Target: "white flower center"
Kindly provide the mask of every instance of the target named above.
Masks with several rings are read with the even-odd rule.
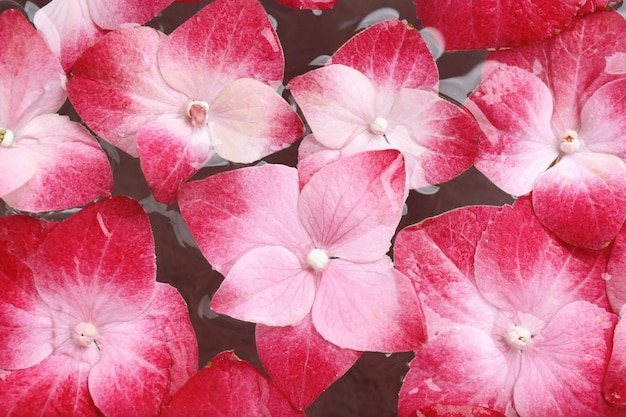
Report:
[[[315,272],[319,272],[325,269],[328,265],[330,259],[326,251],[316,248],[311,250],[307,256],[306,260],[308,264]]]
[[[531,344],[532,335],[526,328],[519,326],[515,326],[509,330],[505,336],[505,341],[509,346],[511,348],[517,350],[521,350],[525,348],[530,342]]]
[[[92,344],[98,336],[98,331],[94,324],[84,322],[80,322],[73,328],[72,335],[72,339],[77,345],[82,347],[86,347]]]
[[[559,146],[560,150],[565,153],[572,153],[578,151],[580,148],[580,142],[578,138],[577,132],[571,129],[567,129],[558,136],[561,141]]]
[[[5,147],[11,147],[13,143],[14,137],[14,135],[12,131],[7,129],[1,128],[0,129],[0,146]]]
[[[187,114],[190,118],[193,126],[202,126],[206,125],[208,120],[209,104],[204,101],[192,101],[187,108]]]
[[[388,128],[388,122],[385,118],[381,117],[376,117],[372,123],[370,124],[369,128],[371,132],[377,135],[384,135],[386,132]]]

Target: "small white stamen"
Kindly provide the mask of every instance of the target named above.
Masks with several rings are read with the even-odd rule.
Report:
[[[580,148],[580,142],[578,138],[577,132],[571,129],[567,129],[558,136],[561,141],[559,146],[560,150],[565,153],[572,153],[578,151]]]
[[[82,347],[86,347],[92,344],[98,336],[98,331],[94,324],[83,322],[79,322],[73,329],[72,334],[72,338],[77,345]]]
[[[13,143],[14,139],[14,135],[12,131],[7,129],[1,128],[0,129],[0,146],[5,147],[11,147]]]
[[[204,101],[192,101],[187,108],[187,114],[190,118],[193,126],[202,126],[206,125],[208,120],[209,104]]]
[[[330,259],[326,251],[316,248],[311,250],[307,256],[306,260],[308,264],[315,272],[319,272],[325,269],[328,265]]]
[[[526,328],[519,326],[515,326],[509,330],[505,336],[505,342],[512,348],[517,350],[521,350],[525,348],[531,341],[532,335]]]
[[[385,118],[381,117],[376,117],[372,123],[370,124],[369,128],[371,132],[377,135],[384,135],[386,132],[388,128],[388,122]]]

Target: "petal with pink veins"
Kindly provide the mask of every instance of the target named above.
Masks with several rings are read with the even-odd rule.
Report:
[[[278,38],[261,4],[255,0],[219,0],[206,6],[179,27],[167,37],[159,51],[159,67],[163,76],[170,86],[196,100],[213,101],[219,92],[226,84],[239,78],[253,78],[276,88],[282,83],[284,67],[283,51]]]
[[[310,314],[304,320],[295,326],[275,327],[257,325],[255,335],[257,350],[264,368],[278,388],[286,395],[295,408],[303,410],[313,403],[323,391],[344,374],[357,360],[361,356],[361,352],[341,348],[325,340],[315,329],[312,323]]]
[[[311,179],[313,175],[323,167],[328,164],[338,160],[342,154],[341,150],[327,148],[318,141],[316,139],[313,134],[309,134],[303,139],[298,147],[298,173],[300,189]]]
[[[111,30],[117,30],[142,25],[152,19],[160,12],[172,3],[175,0],[153,0],[149,2],[142,0],[87,0],[88,9],[91,19],[101,28]]]
[[[497,411],[489,409],[484,407],[468,405],[435,404],[419,410],[414,414],[413,414],[408,417],[469,417],[467,416],[476,417],[505,417],[505,415]]]
[[[531,191],[538,176],[545,171],[559,155],[559,141],[551,127],[552,103],[552,95],[549,89],[539,78],[528,72],[514,67],[507,67],[496,70],[478,86],[465,104],[475,117],[483,133],[480,143],[476,167],[496,185],[506,192],[515,195],[523,195]]]
[[[0,98],[0,129],[12,130],[14,134],[34,117],[43,114],[56,112],[66,100],[66,94],[63,87],[65,80],[65,75],[57,59],[48,48],[42,38],[18,10],[6,10],[0,14]]]
[[[136,141],[136,133],[143,125],[160,117],[182,117],[189,101],[187,97],[169,87],[159,72],[157,61],[157,52],[165,35],[151,28],[142,27],[123,31],[110,33],[84,52],[74,65],[67,87],[71,102],[81,117],[91,129],[106,140],[134,157],[138,156]]]
[[[568,243],[594,249],[601,249],[607,246],[615,237],[626,220],[626,163],[613,155],[578,152],[564,157],[553,167],[540,176],[535,185],[532,197],[534,211],[542,224]]]
[[[241,163],[250,163],[287,147],[300,138],[304,130],[303,123],[289,104],[270,87],[260,82],[250,78],[241,78],[230,83],[222,89],[216,99],[210,103],[210,114],[209,127],[211,134],[211,142],[217,154],[230,161]]]
[[[387,89],[394,93],[401,88],[422,89],[437,92],[439,76],[435,61],[426,44],[419,33],[412,25],[396,20],[388,20],[372,26],[354,36],[335,52],[328,64],[342,64],[353,68],[363,73],[367,78],[373,82],[377,89]]]
[[[310,250],[312,245],[310,239],[297,218],[298,190],[297,170],[281,165],[266,164],[262,166],[239,169],[212,176],[205,179],[184,184],[181,188],[178,200],[182,215],[203,254],[216,270],[226,275],[234,263],[245,253],[257,247],[276,246],[292,247],[294,252]]]
[[[327,340],[343,348],[366,351],[392,352],[414,350],[421,346],[426,340],[425,320],[414,290],[409,279],[394,268],[389,258],[385,257],[376,262],[364,263],[354,263],[338,259],[332,260],[327,269],[320,274],[319,285],[312,311],[312,320],[316,330]]]
[[[400,153],[394,150],[385,150],[359,153],[330,164],[319,170],[302,189],[298,205],[299,218],[317,247],[325,250],[332,256],[356,262],[371,262],[380,259],[389,250],[390,242],[402,214],[402,207],[407,194],[405,183],[406,178],[403,159]]]
[[[619,313],[626,302],[626,228],[622,227],[613,244],[607,267],[607,274],[603,275],[606,280],[607,295],[613,312]]]
[[[249,363],[241,360],[233,352],[223,352],[214,357],[209,364],[190,379],[163,410],[163,417],[176,417],[181,415],[199,417],[256,417],[260,416],[275,417],[304,417],[304,413],[296,410],[290,405],[288,400],[264,375]]]
[[[615,328],[613,340],[613,346],[611,354],[603,384],[603,391],[605,399],[611,403],[621,406],[626,406],[626,380],[623,378],[626,371],[626,323],[623,318],[625,312],[623,308],[618,311],[621,317]]]
[[[295,325],[302,321],[310,311],[316,294],[316,278],[313,272],[303,267],[305,261],[283,247],[275,246],[266,246],[253,249],[241,256],[230,270],[211,301],[211,310],[242,320],[273,326]]]

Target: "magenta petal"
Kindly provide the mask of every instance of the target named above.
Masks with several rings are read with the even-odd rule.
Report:
[[[626,380],[624,377],[626,370],[626,323],[623,318],[624,316],[624,310],[619,311],[621,317],[615,328],[613,342],[613,347],[603,385],[604,396],[608,402],[622,406],[626,406]]]
[[[535,185],[532,197],[534,210],[541,223],[562,239],[571,244],[596,249],[603,249],[613,240],[621,228],[626,218],[626,163],[612,155],[580,152],[571,155],[567,155],[553,167],[540,176]]]
[[[348,349],[343,349],[325,340],[314,328],[309,314],[301,323],[294,326],[278,327],[272,327],[261,325],[256,326],[256,342],[257,350],[263,366],[279,389],[286,395],[295,408],[303,410],[313,403],[321,393],[344,374],[356,361],[361,356],[360,352]]]
[[[519,196],[530,192],[538,176],[547,169],[559,155],[558,140],[551,126],[552,106],[552,94],[546,85],[533,74],[514,67],[506,67],[495,71],[479,85],[466,102],[466,106],[474,115],[483,133],[480,143],[476,167],[500,188],[508,193]]]
[[[96,24],[101,28],[111,30],[124,29],[131,26],[142,25],[150,20],[175,0],[153,0],[149,1],[139,0],[87,0],[88,8],[91,17]]]
[[[378,262],[366,263],[352,263],[335,258],[322,274],[312,311],[312,320],[317,331],[327,340],[341,347],[355,350],[388,352],[414,350],[426,340],[426,330],[424,326],[424,317],[414,290],[409,279],[393,268],[389,258],[385,257]]]
[[[157,51],[165,35],[151,28],[142,27],[129,30],[110,33],[84,52],[74,66],[67,87],[71,102],[87,125],[101,137],[133,156],[138,157],[135,135],[141,126],[159,117],[176,117],[184,111],[189,99],[168,86],[159,71],[157,63]]]
[[[478,406],[466,405],[435,404],[419,410],[414,414],[413,414],[408,417],[469,417],[467,416],[476,417],[506,417],[503,413],[483,407]]]
[[[210,117],[209,128],[211,132],[211,142],[219,156],[230,161],[242,163],[250,163],[287,147],[300,138],[304,130],[303,123],[290,105],[269,86],[253,79],[243,78],[230,83],[220,91],[219,95],[210,105]]]
[[[619,313],[626,302],[626,228],[622,228],[614,241],[607,267],[607,274],[603,276],[606,280],[607,295],[613,312]]]
[[[67,97],[63,87],[65,76],[58,60],[51,52],[42,38],[18,10],[6,10],[0,14],[0,82],[0,128],[9,129],[15,133],[34,117],[41,114],[57,112]]]
[[[476,283],[482,295],[493,305],[504,311],[515,311],[528,312],[547,321],[561,308],[567,304],[579,300],[586,300],[608,308],[605,285],[602,275],[605,270],[608,253],[571,247],[558,240],[540,224],[534,215],[529,197],[522,197],[516,201],[513,207],[505,206],[487,228],[476,249],[475,262]]]
[[[309,134],[301,141],[298,147],[298,173],[300,189],[306,184],[314,174],[326,165],[339,159],[342,154],[341,150],[331,149],[327,148],[315,139],[314,134]]]
[[[310,239],[300,224],[297,217],[298,185],[297,170],[281,165],[268,165],[240,169],[212,176],[200,181],[184,184],[181,188],[178,199],[182,215],[203,254],[216,270],[226,275],[231,267],[243,254],[256,247],[278,245],[295,248],[302,247],[302,251],[311,249]]]
[[[211,301],[211,310],[242,320],[273,326],[295,325],[304,319],[311,309],[316,292],[316,280],[312,272],[302,267],[304,261],[285,248],[277,246],[266,246],[253,249],[243,255],[232,267]]]
[[[12,372],[7,376],[0,378],[0,414],[9,417],[40,416],[102,416],[101,412],[96,408],[88,392],[87,379],[90,370],[87,363],[76,361],[63,355],[54,355],[38,365],[23,370]]]
[[[395,92],[401,88],[420,88],[436,92],[438,84],[438,71],[433,57],[419,32],[412,26],[397,20],[388,20],[372,26],[354,36],[334,53],[328,64],[341,64],[354,68],[361,72],[379,88],[385,88]]]
[[[196,374],[189,381],[176,395],[168,406],[163,409],[163,417],[191,416],[196,417],[257,417],[261,416],[274,417],[304,417],[304,413],[293,409],[288,400],[268,379],[249,363],[241,360],[233,352],[223,352],[212,359],[210,363]]]
[[[617,320],[616,316],[589,302],[579,301],[568,304],[559,311],[541,332],[541,339],[536,342],[536,352],[530,350],[523,363],[513,393],[515,408],[520,416],[542,417],[558,413],[569,416],[607,416],[607,406],[603,399],[600,387],[602,383],[609,358],[614,327]]]
[[[210,103],[225,85],[238,78],[253,78],[275,88],[282,82],[284,62],[282,48],[278,38],[268,19],[266,12],[257,0],[218,0],[205,7],[171,33],[165,41],[159,51],[159,68],[170,86],[196,100],[204,100]]]
[[[204,127],[194,127],[183,118],[169,119],[162,118],[147,124],[140,128],[137,134],[137,147],[143,172],[156,200],[168,204],[173,203],[176,198],[180,185],[197,172],[202,166],[213,154],[210,142],[208,129]]]
[[[277,2],[285,6],[296,9],[303,10],[327,10],[333,8],[336,4],[338,0],[277,0]]]
[[[299,201],[298,209],[301,221],[318,248],[323,248],[333,256],[356,262],[371,262],[379,259],[389,250],[390,242],[401,216],[403,203],[406,197],[404,164],[402,156],[396,150],[384,150],[359,153],[330,164],[319,170],[302,189]]]
[[[49,307],[55,310],[68,312],[68,308],[82,320],[91,317],[97,317],[99,323],[131,319],[146,309],[152,297],[155,284],[156,268],[154,254],[154,242],[147,216],[138,202],[126,197],[112,197],[86,207],[54,228],[41,246],[34,261],[35,281],[38,292]]]

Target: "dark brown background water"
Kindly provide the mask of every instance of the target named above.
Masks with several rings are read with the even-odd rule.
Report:
[[[218,353],[225,350],[233,350],[242,358],[261,368],[254,344],[254,325],[214,314],[209,308],[209,300],[224,278],[212,269],[196,247],[175,205],[167,206],[153,201],[137,160],[107,145],[115,180],[113,194],[130,196],[140,201],[149,214],[155,237],[159,281],[167,282],[179,289],[188,304],[190,316],[198,338],[200,367]],[[310,11],[293,10],[282,6],[272,0],[263,0],[266,11],[277,20],[277,31],[283,45],[286,61],[285,81],[315,67],[308,64],[320,55],[330,55],[354,34],[365,17],[376,11],[377,15],[396,16],[420,27],[412,0],[340,0],[334,9],[317,15]],[[386,354],[365,352],[352,369],[325,392],[306,412],[309,417],[392,417],[397,415],[397,397],[401,382],[413,353]],[[472,169],[442,186],[435,195],[425,195],[412,191],[407,202],[408,212],[403,218],[400,228],[457,207],[475,204],[491,204],[500,205],[511,201],[510,197],[500,191],[475,170]],[[437,61],[442,79],[454,79],[470,72],[486,55],[481,52],[446,53]],[[196,3],[175,3],[149,24],[168,33],[211,1]],[[296,165],[297,145],[266,158],[266,162]],[[232,165],[203,169],[195,178],[202,178],[224,170],[237,168],[242,165]],[[467,92],[477,80],[472,76],[469,80],[456,79]],[[61,111],[79,120],[68,103]],[[13,212],[0,200],[0,215]],[[63,219],[64,214],[51,214],[47,218]],[[48,1],[38,0],[31,3],[42,7]],[[0,10],[8,4],[7,0],[0,0]],[[444,80],[443,91],[449,90]],[[19,1],[23,5],[29,2]]]

